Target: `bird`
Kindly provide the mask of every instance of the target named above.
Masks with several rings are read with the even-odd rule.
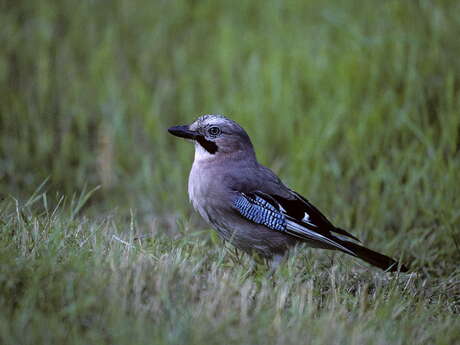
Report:
[[[188,181],[188,195],[193,207],[207,223],[211,225],[222,239],[229,242],[237,248],[251,255],[256,254],[266,259],[270,267],[274,270],[278,267],[291,248],[300,243],[305,243],[308,247],[336,250],[360,259],[387,272],[404,272],[409,271],[406,266],[387,256],[362,246],[357,238],[347,231],[334,225],[309,201],[298,193],[286,186],[274,172],[258,162],[252,142],[246,131],[236,122],[222,115],[201,115],[192,124],[175,126],[168,129],[170,134],[193,142],[195,147],[194,159]]]

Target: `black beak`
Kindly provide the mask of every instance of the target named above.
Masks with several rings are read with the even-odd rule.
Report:
[[[169,133],[178,137],[180,137],[188,139],[196,139],[198,135],[198,133],[191,131],[187,125],[182,125],[184,126],[175,126],[168,129]]]

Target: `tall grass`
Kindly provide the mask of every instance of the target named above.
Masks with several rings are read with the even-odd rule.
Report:
[[[456,1],[261,1],[109,1],[4,1],[0,1],[0,179],[0,336],[3,343],[71,342],[76,343],[198,343],[208,342],[251,343],[394,343],[451,344],[458,337],[460,234],[460,59],[460,4]],[[251,260],[244,256],[242,264],[219,244],[191,211],[185,189],[192,158],[192,147],[167,135],[168,126],[189,122],[202,113],[223,113],[244,125],[253,140],[259,160],[277,172],[287,184],[314,202],[338,225],[353,232],[369,246],[412,264],[412,276],[386,276],[342,256],[299,248],[272,278],[261,267],[253,271]]]

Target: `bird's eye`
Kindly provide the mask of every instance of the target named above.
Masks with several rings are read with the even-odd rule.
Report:
[[[208,133],[212,136],[218,136],[221,132],[220,128],[219,128],[215,126],[208,128]]]

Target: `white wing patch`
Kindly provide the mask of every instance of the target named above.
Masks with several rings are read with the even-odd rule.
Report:
[[[304,222],[309,223],[310,216],[309,216],[307,212],[306,213],[305,211],[304,216],[302,220]]]
[[[306,212],[305,211],[304,216],[302,219],[302,223],[303,222],[313,227],[317,227],[318,226],[311,222],[310,221],[310,217],[308,213]]]

